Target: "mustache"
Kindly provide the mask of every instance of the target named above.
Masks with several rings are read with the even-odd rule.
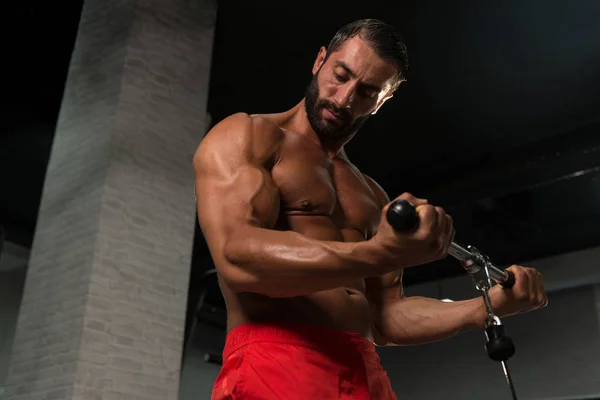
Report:
[[[325,108],[337,116],[341,119],[346,121],[351,119],[351,115],[350,113],[347,109],[343,109],[332,103],[331,102],[322,100],[320,106],[321,108]]]

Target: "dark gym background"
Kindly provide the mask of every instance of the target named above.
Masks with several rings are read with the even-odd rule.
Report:
[[[270,0],[246,1],[232,0],[219,2],[212,65],[208,110],[214,124],[233,112],[279,112],[293,106],[303,95],[315,55],[341,25],[361,17],[378,17],[396,26],[405,38],[409,53],[408,81],[364,127],[348,147],[349,156],[359,168],[376,179],[392,197],[407,191],[441,205],[454,217],[460,242],[477,245],[499,264],[534,260],[600,246],[600,3],[592,0],[561,1],[447,2],[336,2],[308,1],[293,3]],[[6,231],[6,240],[27,247],[31,246],[45,172],[82,5],[80,1],[46,2],[34,1],[5,4],[2,16],[3,34],[2,135],[0,141],[0,168],[4,171],[0,188],[0,223]],[[208,293],[199,317],[200,323],[222,328],[225,311],[213,276],[200,278],[213,267],[201,234],[197,231],[192,267],[186,333],[188,338],[202,293]],[[405,286],[436,282],[465,274],[457,262],[451,259],[406,271]]]

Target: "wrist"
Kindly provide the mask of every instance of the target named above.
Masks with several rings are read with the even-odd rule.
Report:
[[[373,276],[381,275],[394,270],[397,270],[398,268],[384,249],[374,239],[364,241],[355,243],[354,250],[354,258],[361,268],[366,268],[368,275]]]
[[[468,315],[468,323],[469,327],[474,328],[485,328],[486,323],[488,316],[484,301],[482,297],[475,297],[477,298],[470,299],[472,310]]]

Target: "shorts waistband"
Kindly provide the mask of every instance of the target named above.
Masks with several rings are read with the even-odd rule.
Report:
[[[227,335],[223,353],[223,360],[227,359],[233,352],[246,345],[258,342],[268,342],[295,345],[328,352],[353,350],[365,355],[376,352],[374,343],[364,338],[360,334],[352,332],[333,329],[316,325],[288,322],[265,322],[263,323],[245,323],[231,330]]]

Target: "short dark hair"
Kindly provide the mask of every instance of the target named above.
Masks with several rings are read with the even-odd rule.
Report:
[[[345,25],[339,29],[330,42],[327,49],[327,57],[332,53],[339,49],[346,41],[358,35],[363,40],[368,43],[375,53],[387,61],[393,62],[397,66],[398,74],[392,87],[392,91],[396,89],[401,82],[405,79],[405,75],[408,68],[407,50],[401,36],[392,26],[377,19],[360,19]]]

